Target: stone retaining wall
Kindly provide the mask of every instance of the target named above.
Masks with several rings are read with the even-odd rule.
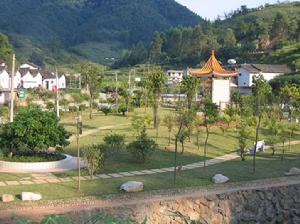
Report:
[[[148,220],[147,224],[172,224],[185,223],[180,219],[172,216],[172,212],[178,211],[184,215],[196,220],[200,220],[204,223],[215,224],[236,224],[241,223],[245,224],[264,223],[283,223],[300,224],[300,185],[292,185],[285,187],[278,187],[262,190],[249,190],[223,194],[193,198],[179,199],[181,200],[160,201],[152,203],[132,205],[124,207],[118,207],[102,209],[97,209],[81,211],[76,211],[66,214],[74,220],[74,223],[82,223],[90,217],[100,212],[105,212],[114,214],[120,217],[130,217],[141,223],[146,216]]]

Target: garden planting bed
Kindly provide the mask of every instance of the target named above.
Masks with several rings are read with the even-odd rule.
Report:
[[[42,172],[48,170],[57,170],[66,169],[67,165],[73,162],[73,157],[69,155],[63,153],[62,158],[62,159],[57,161],[37,162],[18,162],[4,161],[0,161],[0,172],[11,172],[9,171],[16,172]]]

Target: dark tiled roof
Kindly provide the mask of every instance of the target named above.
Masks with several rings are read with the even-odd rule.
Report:
[[[52,73],[48,71],[41,71],[41,76],[42,74],[43,79],[55,79],[55,75]]]
[[[38,70],[33,69],[35,70],[33,70],[31,69],[29,70],[32,76],[35,77],[41,72]]]
[[[257,73],[261,72],[268,73],[290,73],[293,71],[285,65],[280,65],[262,64],[244,64],[240,66],[251,73]]]
[[[21,75],[21,77],[25,76],[29,71],[29,68],[21,68],[20,67],[19,72]]]

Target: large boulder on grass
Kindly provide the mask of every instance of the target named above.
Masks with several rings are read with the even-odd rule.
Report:
[[[2,202],[4,202],[5,203],[14,201],[14,196],[9,194],[3,194],[1,198]]]
[[[228,182],[229,180],[229,178],[221,174],[215,174],[217,175],[213,176],[212,180],[215,184],[219,184]]]
[[[21,200],[24,201],[37,201],[42,199],[42,195],[40,193],[26,192],[22,192],[21,195]]]
[[[130,181],[125,183],[120,186],[120,190],[126,192],[138,192],[143,191],[144,185],[142,182]]]
[[[291,168],[288,173],[287,171],[285,174],[287,176],[289,176],[300,175],[300,169],[295,167]]]

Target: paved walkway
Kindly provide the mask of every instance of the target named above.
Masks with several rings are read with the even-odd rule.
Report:
[[[0,187],[8,186],[29,185],[39,184],[58,183],[74,181],[78,180],[77,176],[63,178],[59,178],[50,173],[36,173],[31,175],[33,177],[27,177],[19,180],[13,181],[0,181]],[[168,168],[152,169],[142,170],[136,171],[122,172],[106,174],[101,174],[97,175],[92,178],[89,176],[82,176],[81,179],[83,181],[87,180],[108,179],[116,178],[129,177],[148,175],[154,174],[165,173],[174,171],[174,167],[166,167]],[[206,161],[206,166],[209,166],[222,163],[228,161],[233,160],[240,157],[235,151],[234,153],[226,154]],[[204,167],[204,162],[202,161],[200,162],[194,163],[182,166],[180,170],[190,170]],[[295,145],[300,144],[300,141],[293,141],[290,145]],[[265,147],[269,149],[269,146]]]
[[[0,187],[9,186],[30,185],[39,184],[58,183],[74,181],[78,181],[78,177],[76,176],[73,177],[59,178],[50,173],[34,173],[31,177],[27,177],[19,180],[13,181],[0,181]],[[167,167],[169,168],[154,169],[142,170],[138,171],[122,172],[106,174],[101,174],[97,175],[92,178],[89,176],[82,176],[81,179],[82,181],[88,180],[107,179],[138,176],[147,175],[162,173],[165,173],[174,171],[174,167]],[[238,158],[240,156],[236,153],[231,153],[212,159],[206,161],[206,166],[209,166],[221,163]],[[181,170],[190,170],[204,167],[204,162],[202,161],[200,162],[194,163],[182,166]]]
[[[112,129],[118,127],[130,125],[130,123],[126,123],[122,124],[119,124],[107,126],[105,126],[93,129],[85,131],[84,131],[82,135],[80,135],[80,138],[90,135],[91,135],[103,130],[107,130]],[[73,135],[69,138],[70,142],[76,140],[76,135]]]

